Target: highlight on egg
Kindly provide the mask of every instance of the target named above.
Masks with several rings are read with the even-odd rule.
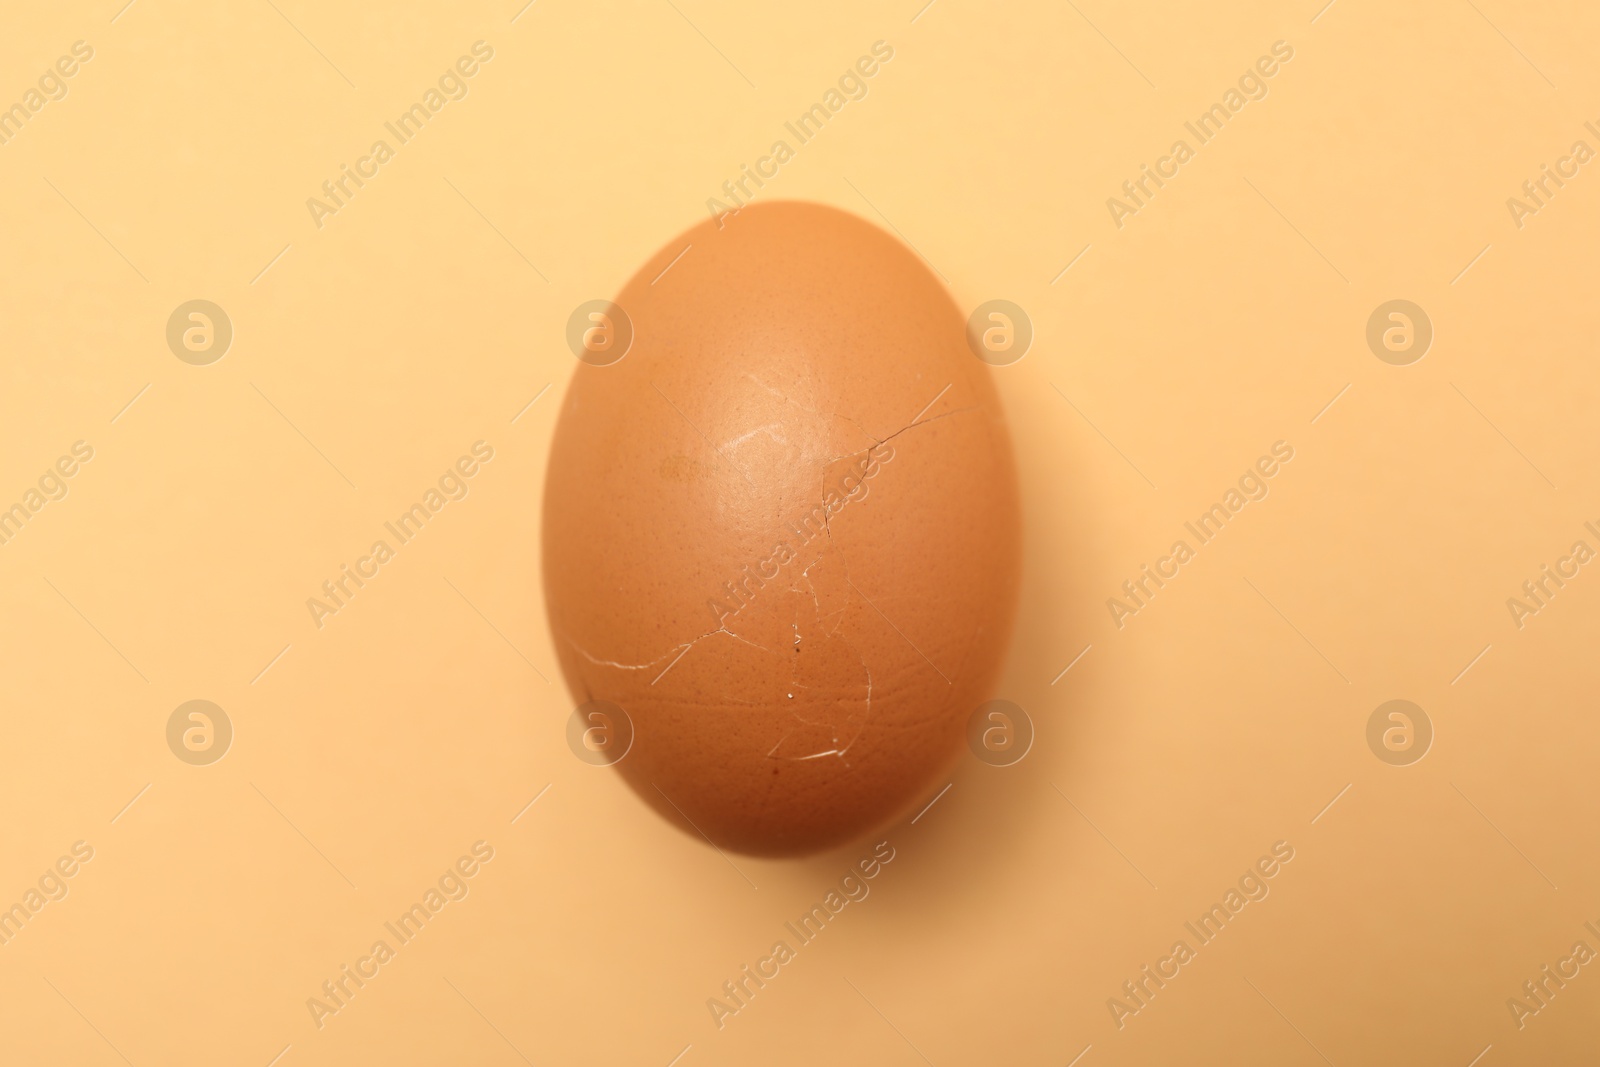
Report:
[[[589,308],[577,332],[594,355],[580,363],[566,392],[550,453],[543,512],[543,568],[548,614],[563,673],[578,705],[622,709],[629,728],[627,755],[613,766],[648,805],[687,832],[725,849],[760,855],[797,855],[851,842],[923,803],[962,749],[968,718],[991,695],[1006,652],[1018,593],[1021,522],[1014,460],[990,369],[968,349],[965,320],[938,278],[903,242],[856,216],[818,204],[774,201],[702,223],[664,244],[606,308]]]

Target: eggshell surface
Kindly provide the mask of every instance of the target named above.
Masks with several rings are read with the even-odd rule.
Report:
[[[609,701],[628,713],[633,743],[614,768],[663,817],[722,848],[753,854],[796,855],[851,841],[927,800],[963,747],[968,717],[992,692],[1008,641],[1020,576],[1020,517],[1014,461],[990,370],[967,348],[964,316],[919,256],[894,237],[851,214],[814,204],[775,201],[702,223],[663,246],[618,295],[604,327],[632,337],[620,359],[579,365],[565,396],[550,455],[543,518],[544,579],[550,623],[566,679],[577,702]]]

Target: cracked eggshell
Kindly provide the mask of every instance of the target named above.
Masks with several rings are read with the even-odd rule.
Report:
[[[1011,447],[988,368],[966,347],[964,317],[920,258],[897,239],[853,215],[815,204],[777,201],[701,224],[666,244],[631,280],[614,302],[633,322],[633,343],[620,362],[579,366],[568,388],[551,449],[544,507],[544,580],[554,641],[574,699],[613,701],[633,720],[633,747],[615,767],[649,805],[682,828],[727,849],[767,856],[811,852],[868,834],[925,800],[960,751],[969,714],[991,694],[1007,644],[1018,591],[1021,523]]]

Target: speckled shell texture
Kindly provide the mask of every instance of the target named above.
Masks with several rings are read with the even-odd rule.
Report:
[[[580,365],[566,393],[550,456],[544,511],[544,576],[552,634],[575,700],[607,700],[625,709],[635,728],[633,746],[615,768],[665,818],[724,849],[789,856],[853,841],[926,801],[963,748],[966,721],[992,692],[1008,641],[1018,591],[1020,520],[1014,460],[989,369],[967,347],[962,313],[921,259],[896,238],[855,216],[821,205],[777,201],[701,224],[667,243],[616,297],[636,335],[625,357],[610,366]]]

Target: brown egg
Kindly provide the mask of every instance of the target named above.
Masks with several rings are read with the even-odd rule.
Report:
[[[967,719],[993,686],[1007,645],[1017,595],[1020,549],[1018,492],[1008,436],[988,368],[967,348],[964,317],[920,258],[897,239],[851,214],[815,204],[778,201],[697,226],[666,244],[628,283],[591,340],[612,360],[634,333],[619,361],[579,366],[568,389],[552,445],[544,506],[544,575],[552,632],[566,678],[578,702],[609,701],[626,711],[635,735],[617,768],[644,800],[672,822],[725,848],[756,854],[797,854],[851,841],[926,801],[963,746]]]

